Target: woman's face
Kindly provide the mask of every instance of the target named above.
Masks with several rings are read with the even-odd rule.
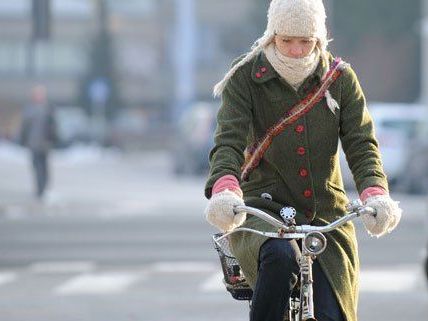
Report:
[[[313,51],[317,43],[317,38],[299,37],[295,37],[276,35],[274,40],[276,46],[281,54],[287,57],[292,58],[302,58],[310,55]]]

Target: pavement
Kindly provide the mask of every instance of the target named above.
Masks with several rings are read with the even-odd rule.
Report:
[[[16,217],[41,214],[59,217],[57,216],[137,216],[158,215],[160,207],[173,215],[175,208],[192,205],[201,207],[205,202],[203,191],[203,177],[185,177],[179,178],[172,176],[171,159],[168,151],[125,154],[113,149],[104,149],[94,146],[79,146],[66,150],[55,151],[50,157],[51,171],[51,183],[42,202],[33,198],[32,183],[32,174],[30,170],[30,161],[26,151],[19,147],[11,145],[0,144],[0,176],[3,182],[0,186],[0,216]]]

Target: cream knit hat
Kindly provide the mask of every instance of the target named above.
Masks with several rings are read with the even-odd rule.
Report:
[[[229,79],[233,76],[237,69],[248,62],[272,42],[275,35],[281,35],[305,37],[313,37],[318,39],[320,48],[323,54],[326,49],[328,43],[327,38],[327,31],[325,23],[326,17],[325,9],[322,0],[272,0],[270,4],[267,17],[268,21],[266,30],[263,36],[254,43],[251,49],[242,60],[232,67],[221,81],[214,86],[214,96],[220,96]]]

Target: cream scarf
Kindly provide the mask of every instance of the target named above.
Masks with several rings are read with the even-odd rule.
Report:
[[[303,58],[293,58],[287,57],[281,54],[273,42],[264,48],[264,52],[269,62],[282,78],[286,80],[296,91],[307,77],[313,73],[317,67],[320,60],[320,51],[318,47],[315,47],[314,51],[308,56]]]
[[[264,48],[264,52],[269,62],[282,78],[285,80],[297,91],[307,77],[315,71],[320,61],[321,53],[317,45],[313,51],[309,56],[302,58],[293,58],[287,57],[281,54],[273,42]],[[340,109],[338,104],[331,95],[329,91],[327,90],[325,95],[329,108],[334,114],[336,109]]]

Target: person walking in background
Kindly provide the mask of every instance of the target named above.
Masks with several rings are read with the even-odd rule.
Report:
[[[24,146],[28,148],[31,154],[35,186],[35,195],[40,200],[43,196],[49,181],[49,167],[48,160],[49,152],[56,140],[56,127],[53,110],[48,102],[46,88],[42,85],[35,85],[31,91],[31,102],[23,109],[22,122],[20,134],[20,143]]]
[[[368,111],[364,95],[354,70],[339,58],[335,58],[327,49],[328,44],[325,9],[322,0],[273,0],[269,7],[267,28],[263,36],[255,43],[250,52],[236,60],[227,74],[214,88],[214,93],[222,98],[214,140],[215,146],[210,153],[210,172],[205,188],[205,194],[209,201],[205,211],[208,221],[222,231],[228,231],[240,226],[269,232],[274,228],[256,216],[234,215],[234,206],[243,204],[262,209],[281,221],[280,210],[290,207],[295,211],[297,224],[325,225],[345,215],[347,201],[339,164],[338,143],[340,139],[362,201],[377,211],[377,217],[362,216],[363,223],[370,234],[379,237],[394,230],[401,218],[401,209],[389,195],[387,178],[384,172],[372,119]],[[246,232],[232,234],[229,240],[232,252],[237,258],[248,282],[254,291],[250,321],[283,321],[291,291],[297,281],[299,248],[295,240],[274,239]],[[326,235],[328,242],[327,249],[313,262],[315,318],[320,321],[357,321],[359,259],[354,225],[348,222],[339,229]]]

